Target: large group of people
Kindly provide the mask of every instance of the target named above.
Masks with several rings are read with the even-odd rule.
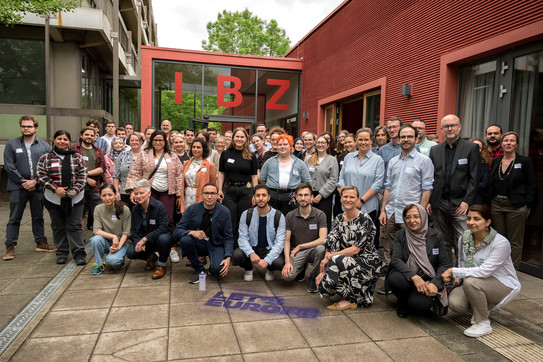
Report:
[[[21,136],[7,142],[4,155],[11,209],[6,234],[4,260],[14,259],[20,223],[27,201],[30,205],[36,251],[56,252],[57,263],[66,264],[70,251],[77,266],[86,264],[84,226],[95,234],[89,241],[94,255],[93,276],[103,273],[107,262],[114,271],[125,267],[127,259],[143,259],[154,280],[167,274],[167,261],[180,262],[179,249],[193,271],[188,283],[197,284],[201,273],[206,271],[218,277],[226,277],[233,265],[244,269],[243,280],[253,281],[255,267],[265,273],[265,281],[273,281],[276,273],[287,281],[307,279],[308,292],[327,297],[337,294],[341,300],[328,306],[332,311],[371,306],[379,276],[386,276],[385,285],[376,292],[386,294],[389,290],[398,298],[397,315],[403,319],[410,313],[436,309],[436,303],[456,311],[473,313],[472,325],[464,334],[474,337],[492,333],[488,311],[513,299],[521,288],[515,270],[520,263],[525,222],[535,201],[535,171],[530,159],[518,154],[519,135],[492,124],[486,129],[485,140],[460,138],[461,124],[457,115],[445,115],[440,124],[445,140],[439,144],[428,139],[425,121],[417,119],[406,125],[400,117],[392,117],[374,130],[362,127],[354,134],[342,130],[335,139],[328,131],[319,135],[306,131],[296,138],[277,126],[269,130],[260,123],[252,137],[244,127],[220,133],[216,128],[175,130],[167,119],[158,130],[151,126],[139,134],[130,123],[118,128],[113,121],[104,122],[105,134],[99,137],[100,122],[91,118],[80,132],[78,143],[73,143],[69,132],[60,129],[54,134],[52,147],[35,137],[39,124],[33,115],[20,118]],[[43,205],[50,212],[54,246],[49,244],[44,232]]]

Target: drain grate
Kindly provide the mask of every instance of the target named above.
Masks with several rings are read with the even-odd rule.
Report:
[[[28,303],[25,307],[0,333],[0,354],[1,356],[4,352],[20,333],[23,329],[35,316],[77,267],[73,259],[72,259],[40,292],[32,301]],[[86,251],[88,255],[91,251],[90,244],[86,244]]]
[[[543,347],[496,322],[492,322],[493,333],[477,338],[481,342],[493,349],[505,357],[513,361],[543,361]],[[463,330],[467,328],[471,325],[470,317],[466,315],[448,315],[443,317],[450,322]]]

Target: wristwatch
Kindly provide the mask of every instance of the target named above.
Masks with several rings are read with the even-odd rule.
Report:
[[[361,197],[360,196],[360,200],[363,205],[365,204],[365,200]]]

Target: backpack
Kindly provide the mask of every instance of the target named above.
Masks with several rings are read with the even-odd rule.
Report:
[[[281,215],[282,215],[280,211],[276,210],[274,217],[274,228],[277,230],[280,220]],[[254,208],[249,208],[247,211],[246,218],[246,222],[248,228],[250,226],[250,222],[255,208],[253,207]]]

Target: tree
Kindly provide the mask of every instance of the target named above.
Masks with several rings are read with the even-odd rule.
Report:
[[[7,26],[12,26],[21,23],[24,15],[28,13],[34,13],[39,15],[54,14],[63,11],[71,11],[77,7],[81,2],[81,0],[2,0],[2,4],[0,6],[0,24],[3,24]]]
[[[254,15],[247,8],[242,12],[230,12],[225,10],[217,15],[217,21],[207,23],[208,41],[202,40],[202,48],[208,51],[241,54],[272,56],[282,57],[290,48],[290,40],[286,35],[285,30],[279,27],[276,20],[265,21]]]

